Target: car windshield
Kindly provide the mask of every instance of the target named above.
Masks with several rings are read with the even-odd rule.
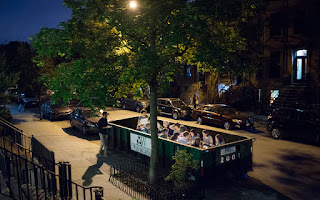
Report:
[[[83,110],[83,112],[82,113],[85,118],[89,118],[93,116],[93,114],[91,110]]]
[[[83,110],[82,115],[83,113],[84,118],[99,117],[101,117],[102,116],[100,112],[93,113],[91,110]]]
[[[237,111],[233,108],[229,106],[223,106],[225,107],[221,107],[220,110],[221,114],[228,115],[233,114],[237,114]]]
[[[178,107],[182,106],[186,106],[186,105],[183,101],[179,100],[177,101],[172,101],[173,106]]]

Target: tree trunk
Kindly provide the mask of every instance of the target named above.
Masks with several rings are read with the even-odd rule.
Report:
[[[158,167],[158,139],[157,120],[157,83],[153,83],[151,84],[150,85],[150,116],[151,136],[151,148],[152,146],[151,154],[149,172],[149,181],[152,186],[156,183]]]

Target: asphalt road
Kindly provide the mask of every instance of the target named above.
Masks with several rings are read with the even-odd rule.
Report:
[[[316,200],[320,199],[320,148],[316,146],[295,141],[281,140],[273,140],[266,131],[265,125],[260,123],[255,123],[256,130],[252,131],[238,130],[227,131],[223,129],[205,125],[199,125],[194,121],[176,120],[160,116],[159,120],[166,120],[183,124],[217,131],[246,136],[254,138],[253,151],[254,171],[249,173],[250,180],[246,182],[232,183],[229,186],[224,184],[216,185],[214,190],[211,191],[216,199],[275,199]],[[56,121],[49,123],[45,123],[47,127],[42,127],[49,129],[51,125],[57,128],[63,129],[65,133],[91,142],[100,145],[98,135],[83,136],[79,131],[70,129],[70,125],[68,120]],[[116,108],[108,108],[111,118],[115,120],[137,116],[140,115],[135,112]],[[18,124],[24,123],[23,117],[29,117],[38,118],[39,116],[36,109],[27,110],[27,113],[18,113],[13,105],[11,108],[13,115],[19,114],[19,120],[14,119],[13,123]],[[23,125],[24,131],[34,131],[32,123],[28,122],[28,125]]]

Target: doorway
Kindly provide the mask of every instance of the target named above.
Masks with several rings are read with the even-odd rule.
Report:
[[[307,68],[307,50],[303,49],[304,50],[297,50],[294,55],[293,70],[293,75],[292,82],[295,84],[303,84],[306,82]]]

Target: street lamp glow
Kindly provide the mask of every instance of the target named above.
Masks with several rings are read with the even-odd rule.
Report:
[[[129,6],[131,9],[136,9],[137,7],[137,2],[135,1],[130,1]]]

